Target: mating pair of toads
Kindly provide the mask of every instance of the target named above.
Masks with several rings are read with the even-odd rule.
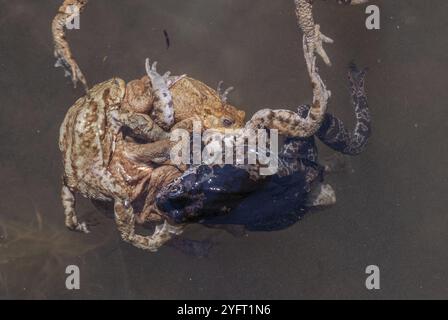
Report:
[[[313,91],[313,104],[298,107],[296,111],[277,109],[264,109],[257,112],[245,123],[245,113],[229,104],[227,97],[230,90],[214,90],[197,80],[184,76],[161,75],[157,71],[155,63],[146,62],[146,75],[140,79],[129,82],[116,78],[94,86],[69,109],[60,130],[59,146],[62,153],[64,170],[62,192],[66,226],[73,230],[88,232],[87,225],[78,220],[75,210],[75,194],[79,193],[97,202],[112,202],[116,224],[123,240],[145,250],[155,251],[174,236],[179,235],[187,224],[199,222],[213,227],[226,224],[243,226],[249,230],[272,230],[284,228],[296,222],[307,207],[333,204],[335,200],[334,190],[322,181],[325,171],[330,168],[319,164],[315,142],[315,136],[335,150],[344,154],[355,155],[363,151],[370,134],[370,118],[364,86],[364,73],[351,64],[349,72],[351,94],[357,120],[353,131],[349,132],[340,120],[327,112],[327,103],[330,95],[318,73],[315,55],[324,36],[319,33],[319,27],[314,26],[314,40],[305,33],[303,44],[304,54]],[[203,130],[212,129],[221,133],[228,129],[275,129],[287,139],[278,155],[279,169],[274,175],[265,177],[252,174],[257,165],[179,165],[171,162],[170,155],[174,142],[169,138],[174,129],[192,130],[194,121],[200,122]],[[58,63],[69,71],[73,79],[77,80],[74,70],[80,71],[72,58],[63,34],[57,34],[61,23],[56,17],[53,27]],[[151,235],[147,236],[135,233],[137,224],[150,224],[156,227]],[[298,17],[312,7],[307,1],[295,0],[298,4],[305,3]],[[82,77],[77,77],[87,86]]]

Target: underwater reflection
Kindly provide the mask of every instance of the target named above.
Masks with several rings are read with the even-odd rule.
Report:
[[[111,231],[106,228],[98,231],[94,239],[90,237],[79,237],[75,234],[68,232],[63,228],[44,220],[40,212],[36,210],[34,219],[26,222],[21,220],[5,219],[0,219],[0,299],[17,298],[47,298],[49,294],[53,295],[55,287],[64,290],[64,271],[68,264],[75,259],[77,263],[82,263],[88,253],[101,247],[110,242]]]

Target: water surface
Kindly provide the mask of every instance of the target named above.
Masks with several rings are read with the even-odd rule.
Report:
[[[337,192],[338,202],[334,207],[306,215],[304,219],[286,231],[267,233],[250,233],[247,237],[237,238],[224,232],[193,226],[185,233],[189,237],[199,239],[212,238],[217,244],[206,260],[187,256],[172,248],[164,248],[154,255],[128,246],[120,240],[113,221],[103,216],[87,200],[79,199],[78,211],[82,217],[96,223],[89,236],[65,230],[59,193],[62,168],[57,143],[59,126],[68,108],[82,93],[81,89],[74,90],[61,71],[53,68],[50,23],[61,1],[0,0],[0,178],[0,298],[70,298],[224,299],[381,298],[448,298],[448,292],[448,223],[446,190],[448,149],[445,142],[448,118],[446,81],[448,38],[448,2],[441,0],[424,1],[416,0],[372,1],[381,7],[381,31],[368,31],[364,26],[364,7],[340,7],[329,1],[315,5],[316,19],[326,34],[337,41],[327,48],[334,67],[321,66],[322,76],[333,93],[330,110],[352,125],[353,113],[347,90],[346,67],[351,60],[370,68],[367,84],[374,125],[373,136],[366,152],[359,157],[348,159],[348,170],[327,178]],[[250,114],[263,107],[293,107],[310,101],[311,95],[291,0],[188,0],[135,0],[129,1],[91,0],[81,19],[81,30],[70,32],[69,39],[79,63],[91,85],[116,76],[129,80],[142,76],[145,57],[159,61],[160,69],[179,74],[186,73],[214,87],[220,79],[237,88],[230,101]],[[369,292],[365,287],[365,267],[373,263],[381,268],[381,291]],[[75,264],[81,268],[81,291],[65,290],[65,266]],[[171,46],[167,50],[163,30],[170,34]],[[322,158],[332,152],[320,145]]]

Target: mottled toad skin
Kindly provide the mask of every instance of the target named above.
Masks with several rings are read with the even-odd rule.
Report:
[[[323,183],[324,172],[331,172],[334,167],[331,163],[325,165],[320,163],[315,137],[332,149],[340,153],[355,156],[365,151],[371,132],[371,120],[365,87],[366,69],[360,70],[351,63],[348,74],[351,96],[356,118],[356,123],[352,131],[347,130],[343,122],[335,116],[329,113],[325,114],[323,124],[314,137],[300,138],[287,138],[279,155],[279,167],[277,173],[273,176],[262,179],[252,179],[247,167],[242,165],[208,166],[204,165],[191,167],[178,178],[163,188],[157,195],[157,203],[166,215],[178,223],[201,223],[209,226],[220,227],[227,225],[238,225],[253,231],[271,231],[286,228],[298,221],[307,208],[327,206],[335,203],[336,199],[335,193],[331,186]],[[309,104],[298,107],[297,114],[304,119],[311,110]]]
[[[191,120],[200,120],[202,124],[203,129],[236,128],[240,128],[244,126],[245,122],[245,112],[223,101],[216,91],[203,83],[197,80],[188,77],[184,77],[175,84],[171,89],[175,111],[175,127],[185,127],[190,128],[190,124]]]
[[[87,82],[71,53],[70,48],[65,38],[64,24],[68,16],[65,10],[70,5],[77,5],[82,12],[88,0],[65,0],[53,22],[52,29],[58,66],[63,66],[75,85],[78,80],[84,85],[87,95],[76,102],[67,114],[62,126],[59,145],[63,154],[64,168],[64,180],[62,194],[67,226],[72,229],[87,232],[86,225],[78,222],[74,209],[75,203],[74,193],[78,192],[91,199],[113,201],[117,226],[123,239],[142,249],[154,251],[170,239],[171,235],[181,232],[181,227],[173,227],[167,223],[157,226],[153,235],[146,237],[135,234],[134,226],[138,216],[134,212],[132,202],[139,198],[145,198],[141,219],[157,220],[158,213],[154,203],[155,196],[160,187],[172,181],[181,174],[183,169],[170,165],[168,155],[171,147],[168,130],[179,128],[192,129],[193,120],[201,120],[203,129],[240,128],[275,128],[285,137],[308,138],[316,134],[325,118],[327,103],[330,93],[320,78],[315,65],[314,52],[318,53],[329,63],[321,45],[332,40],[319,33],[319,27],[314,25],[311,13],[311,2],[304,0],[295,0],[299,25],[305,33],[304,51],[313,90],[313,102],[306,117],[301,117],[294,111],[265,109],[256,113],[248,123],[244,124],[244,112],[227,104],[226,91],[223,95],[198,81],[187,77],[172,78],[168,73],[162,76],[158,75],[154,63],[151,67],[147,60],[146,67],[148,76],[132,81],[126,85],[123,80],[115,78],[88,89]],[[337,139],[343,139],[345,135],[338,135]],[[353,4],[363,2],[354,0]]]
[[[119,79],[113,79],[93,87],[90,91],[90,97],[80,98],[68,111],[60,130],[59,147],[63,155],[64,175],[64,185],[81,193],[86,197],[102,200],[111,199],[116,193],[110,174],[106,169],[110,161],[116,137],[121,127],[117,119],[119,115],[120,104],[125,94],[125,82]]]
[[[134,222],[161,221],[161,215],[154,204],[155,194],[163,186],[172,181],[182,173],[180,169],[169,164],[169,153],[171,146],[168,133],[157,125],[149,115],[154,101],[150,79],[146,76],[126,84],[123,80],[116,78],[94,86],[85,97],[79,99],[69,110],[61,127],[59,144],[63,157],[64,173],[62,195],[66,218],[66,225],[71,229],[88,232],[85,224],[79,223],[74,209],[75,203],[74,194],[77,192],[90,199],[114,202],[116,220],[123,239],[141,248],[153,251],[170,238],[163,231],[171,226],[164,225],[164,229],[152,237],[143,237],[134,234]],[[193,120],[200,120],[205,129],[222,123],[221,127],[241,127],[244,122],[244,112],[224,103],[218,93],[204,84],[191,78],[183,77],[173,82],[170,91],[174,105],[176,124],[188,129]],[[139,198],[143,198],[145,203],[140,213],[133,211],[132,202]],[[172,233],[177,233],[179,229],[173,228]]]
[[[62,197],[66,218],[66,225],[71,229],[87,232],[86,224],[78,222],[75,211],[75,202],[74,193],[78,192],[91,199],[114,202],[114,209],[117,226],[124,240],[142,249],[154,251],[170,239],[172,234],[178,234],[183,226],[171,226],[156,207],[155,200],[157,191],[183,173],[180,169],[169,164],[169,156],[172,145],[169,139],[169,132],[164,131],[147,113],[153,108],[156,100],[152,86],[153,81],[144,77],[141,79],[132,81],[126,86],[123,80],[116,78],[95,86],[69,110],[61,128],[60,148],[63,154],[64,164],[64,182],[62,190]],[[203,129],[252,128],[272,128],[279,129],[280,133],[292,137],[303,137],[313,135],[325,113],[328,96],[320,93],[326,90],[315,69],[315,65],[308,56],[309,69],[316,99],[307,117],[303,118],[293,111],[264,109],[256,113],[248,123],[244,124],[245,113],[228,104],[225,97],[201,82],[187,77],[179,77],[170,83],[169,92],[174,110],[174,125],[171,129],[180,128],[191,130],[193,121],[201,121]],[[145,237],[135,234],[135,223],[139,222],[164,220],[163,227],[157,226],[155,233],[151,236]],[[138,198],[144,198],[144,206],[140,212],[134,212],[132,202]]]
[[[123,80],[115,78],[93,87],[86,96],[78,100],[69,110],[61,127],[59,145],[63,158],[64,174],[62,192],[62,198],[66,220],[66,226],[77,231],[88,232],[86,225],[78,221],[75,210],[75,193],[78,192],[90,199],[106,201],[113,201],[116,221],[119,230],[123,239],[141,248],[154,251],[168,240],[166,234],[178,232],[166,224],[157,229],[153,236],[147,237],[136,235],[134,230],[135,218],[131,202],[143,186],[144,180],[151,176],[151,168],[144,166],[132,167],[134,178],[129,180],[125,171],[116,170],[116,161],[111,161],[116,147],[121,151],[124,135],[124,128],[132,129],[133,134],[149,141],[162,137],[169,137],[167,133],[157,126],[148,115],[129,111],[129,106],[122,108],[123,99],[126,95],[126,86]],[[124,165],[128,160],[122,158]],[[136,184],[129,183],[134,180]]]
[[[137,223],[161,221],[167,217],[160,212],[155,203],[156,194],[164,186],[182,174],[185,168],[180,168],[170,165],[169,153],[173,144],[167,139],[151,143],[139,144],[130,142],[124,143],[120,142],[115,150],[110,168],[119,183],[123,183],[126,186],[131,186],[133,191],[132,200],[139,200],[144,199],[145,204],[137,215]],[[203,129],[238,128],[243,126],[245,113],[223,101],[217,91],[197,80],[187,77],[183,77],[174,83],[170,89],[174,105],[175,124],[173,128],[183,128],[191,131],[193,121],[201,122]],[[126,109],[130,105],[137,109],[135,103],[141,104],[142,96],[146,96],[145,100],[152,100],[146,89],[148,81],[147,76],[141,79],[132,81],[128,86],[133,88],[134,103],[129,104],[125,97]],[[152,163],[156,157],[160,161],[156,164]],[[146,112],[142,108],[138,111]],[[156,166],[162,163],[166,165]]]
[[[175,128],[181,128],[191,129],[191,122],[195,120],[201,121],[203,129],[236,128],[240,128],[244,126],[245,112],[234,107],[222,100],[217,91],[211,88],[202,82],[186,76],[182,76],[170,86],[170,91],[173,101],[174,108]],[[145,76],[143,78],[129,82],[123,107],[128,110],[144,113],[148,113],[151,104],[154,98],[151,94],[149,77]]]

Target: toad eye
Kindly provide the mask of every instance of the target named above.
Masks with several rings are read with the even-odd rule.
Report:
[[[227,118],[223,118],[222,121],[223,126],[225,127],[229,127],[233,125],[234,123],[235,122],[231,119]]]

